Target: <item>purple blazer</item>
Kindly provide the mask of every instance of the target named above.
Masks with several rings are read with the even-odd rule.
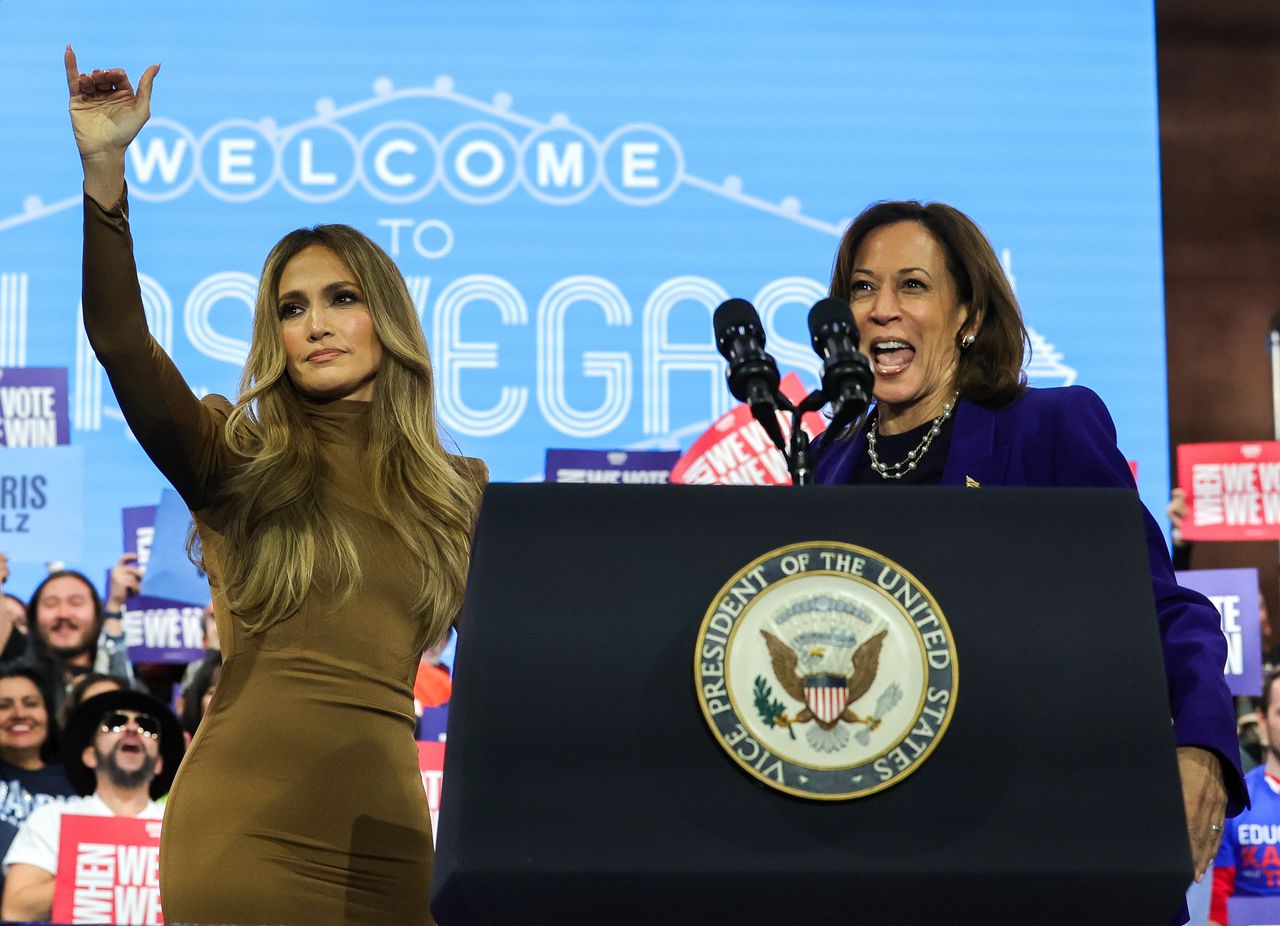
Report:
[[[941,484],[964,487],[970,478],[983,486],[1112,487],[1136,489],[1128,463],[1117,447],[1115,426],[1102,400],[1086,387],[1028,389],[1008,407],[992,409],[961,399],[954,414],[953,432]],[[1212,749],[1221,759],[1228,796],[1227,816],[1235,816],[1249,801],[1240,767],[1234,707],[1223,674],[1227,651],[1217,612],[1204,596],[1176,584],[1164,538],[1154,518],[1144,509],[1147,547],[1176,744]],[[865,431],[820,450],[815,479],[820,484],[848,484],[856,462],[866,451]]]

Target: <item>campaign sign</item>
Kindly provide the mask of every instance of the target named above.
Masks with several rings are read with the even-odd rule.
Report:
[[[61,819],[58,864],[52,911],[52,921],[62,923],[163,924],[158,881],[158,860],[161,824],[159,819],[65,815]]]
[[[681,457],[680,451],[649,451],[548,449],[546,455],[546,470],[545,481],[563,483],[618,484],[668,484],[671,472]]]
[[[169,663],[184,664],[200,660],[204,655],[204,608],[200,606],[143,595],[138,595],[126,600],[122,620],[130,661],[136,663]]]
[[[157,505],[127,507],[122,509],[122,550],[127,553],[134,553],[137,557],[136,566],[145,573],[154,537]]]
[[[66,367],[53,368],[0,368],[0,447],[49,447],[70,444],[70,423],[68,407],[68,376]]]
[[[789,485],[791,481],[784,456],[774,445],[746,404],[740,404],[721,417],[701,436],[678,462],[671,475],[671,483],[706,485]],[[788,399],[798,404],[808,393],[798,376],[792,372],[781,381],[780,390]],[[811,439],[825,429],[826,421],[817,413],[808,413],[802,420],[802,426]],[[790,433],[790,413],[779,413],[779,423],[785,437]]]
[[[1205,595],[1219,612],[1222,630],[1227,642],[1228,653],[1224,672],[1232,695],[1256,697],[1260,694],[1262,678],[1261,635],[1259,623],[1259,586],[1257,570],[1251,568],[1178,571],[1174,575],[1180,585]]]
[[[190,513],[179,495],[171,489],[164,489],[157,507],[154,533],[148,560],[148,569],[144,584],[144,592],[149,596],[203,607],[211,598],[207,577],[187,557],[187,539],[192,520]]]
[[[416,731],[416,736],[419,741],[446,741],[449,709],[448,702],[440,705],[423,708],[417,722]]]
[[[445,749],[445,742],[436,742],[418,741],[419,768],[427,798],[434,841],[434,835],[438,827],[438,820],[441,799]]]
[[[1262,896],[1258,897],[1234,896],[1227,899],[1228,920],[1231,926],[1275,926],[1280,923],[1280,896]]]
[[[184,664],[201,659],[204,655],[203,636],[204,628],[203,607],[187,602],[140,594],[126,599],[122,619],[131,661],[137,663],[169,663]],[[137,555],[136,565],[145,575],[154,538],[158,505],[122,508],[123,550]]]
[[[1188,513],[1182,524],[1182,536],[1188,540],[1280,540],[1280,441],[1265,442],[1228,442],[1179,445],[1177,451],[1179,484],[1187,493]]]
[[[84,487],[83,452],[80,447],[64,447],[9,449],[0,454],[0,549],[14,562],[44,563],[52,561],[75,562],[82,558],[84,523]]]

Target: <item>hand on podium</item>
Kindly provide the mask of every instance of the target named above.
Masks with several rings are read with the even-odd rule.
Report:
[[[1180,746],[1176,751],[1196,880],[1200,881],[1215,855],[1222,837],[1222,828],[1227,800],[1221,764],[1216,754],[1208,750],[1192,746]]]

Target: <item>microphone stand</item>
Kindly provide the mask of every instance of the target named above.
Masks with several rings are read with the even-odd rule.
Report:
[[[775,394],[774,401],[778,408],[791,413],[790,435],[787,440],[780,439],[780,435],[772,436],[775,444],[783,454],[794,486],[806,486],[814,484],[814,463],[811,450],[811,440],[802,427],[802,419],[804,415],[818,410],[826,404],[827,398],[820,388],[812,392],[797,406],[780,392]],[[755,406],[751,408],[759,421],[760,414]]]

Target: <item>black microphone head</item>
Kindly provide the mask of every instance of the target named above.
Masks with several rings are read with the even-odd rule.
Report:
[[[1272,316],[1270,327],[1270,331],[1276,332],[1280,332],[1280,312]]]
[[[713,326],[718,349],[726,359],[730,359],[729,352],[732,339],[743,334],[749,335],[757,339],[759,348],[763,349],[765,342],[765,336],[759,316],[752,304],[744,299],[734,298],[721,303],[713,314]]]
[[[829,296],[817,302],[810,311],[808,318],[808,325],[814,349],[821,352],[818,341],[838,331],[852,338],[852,346],[857,349],[859,337],[849,304],[845,301]]]
[[[721,303],[715,311],[713,318],[713,324],[716,331],[720,332],[729,327],[760,326],[760,318],[753,305],[745,299],[734,298]]]

